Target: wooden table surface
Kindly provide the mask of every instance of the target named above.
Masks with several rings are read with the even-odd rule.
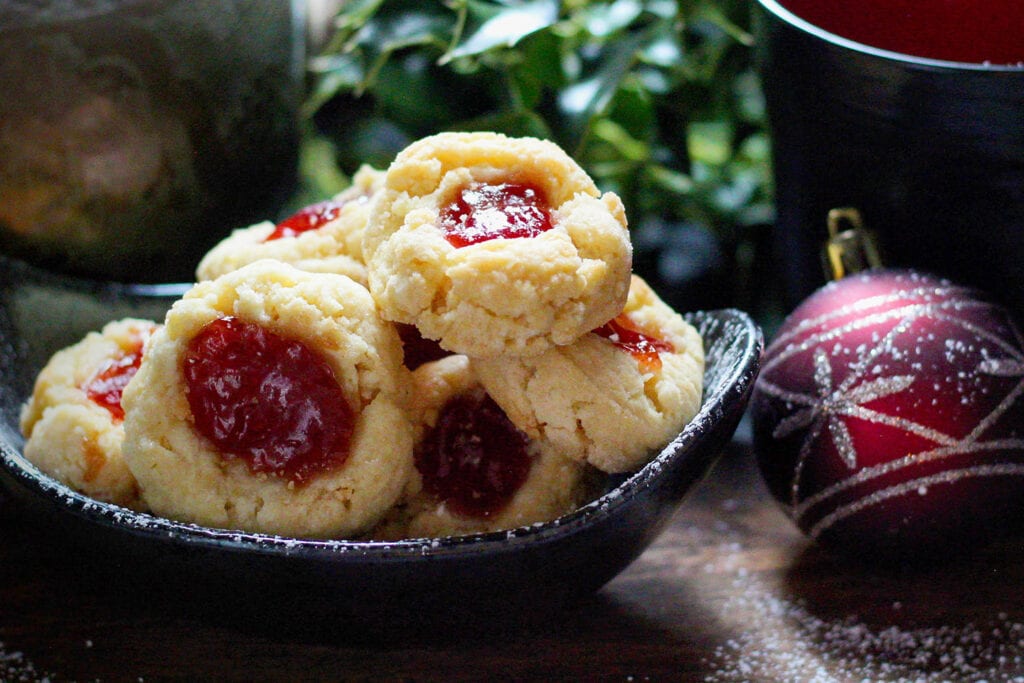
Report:
[[[125,593],[110,581],[90,581],[89,568],[59,548],[39,542],[27,515],[0,500],[0,681],[39,680],[65,681],[252,680],[404,680],[579,679],[709,681],[1024,680],[1024,542],[1003,541],[961,562],[912,570],[868,570],[831,557],[806,542],[767,495],[742,436],[729,447],[716,469],[688,498],[665,533],[634,564],[595,595],[572,608],[546,615],[540,623],[497,625],[478,633],[386,634],[378,639],[348,641],[321,627],[302,633],[276,633],[257,624],[239,625],[198,616],[188,604],[167,600],[152,602]]]

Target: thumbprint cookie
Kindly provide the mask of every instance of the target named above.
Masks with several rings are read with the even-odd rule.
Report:
[[[531,437],[549,441],[568,456],[611,473],[631,471],[646,463],[656,450],[664,446],[691,420],[701,405],[704,362],[703,344],[698,332],[660,298],[640,277],[633,275],[627,304],[621,313],[568,346],[554,348],[538,356],[515,359],[473,359],[473,366],[484,388],[505,411],[514,424]]]
[[[407,414],[408,371],[403,367],[401,342],[395,327],[381,320],[367,289],[343,275],[305,272],[278,261],[262,260],[195,286],[172,306],[161,329],[153,335],[137,375],[125,390],[125,459],[137,479],[144,500],[154,512],[166,517],[213,527],[313,538],[353,536],[369,530],[396,501],[412,472],[413,428]]]
[[[413,416],[418,425],[414,475],[403,499],[371,536],[382,539],[443,537],[504,530],[554,519],[578,507],[585,500],[592,480],[592,469],[558,454],[551,445],[531,438],[516,428],[478,383],[466,356],[454,355],[422,366],[414,372]]]
[[[351,186],[333,198],[305,207],[278,223],[266,221],[234,231],[206,254],[197,266],[197,280],[209,280],[261,259],[276,259],[307,271],[336,273],[346,275],[365,285],[366,273],[362,253],[362,239],[370,201],[381,185],[384,173],[365,165],[353,177]]]
[[[138,370],[146,341],[158,326],[152,322],[135,318],[107,323],[100,332],[91,332],[77,343],[54,354],[37,377],[31,397],[21,411],[20,425],[26,440],[24,451],[25,457],[46,473],[77,491],[98,500],[136,509],[141,508],[136,481],[122,457],[124,411],[121,402],[123,390]]]
[[[476,357],[533,355],[557,345],[565,345],[620,313],[628,292],[632,253],[622,201],[613,193],[601,194],[588,174],[555,143],[532,138],[513,138],[494,133],[444,133],[419,140],[399,153],[386,172],[383,187],[372,203],[363,241],[370,289],[386,319],[415,325],[421,333],[451,352]]]

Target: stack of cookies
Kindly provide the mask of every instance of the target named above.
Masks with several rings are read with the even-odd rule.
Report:
[[[348,191],[277,223],[265,222],[235,232],[207,254],[197,268],[197,283],[159,323],[120,320],[56,355],[41,373],[22,417],[26,456],[48,474],[97,499],[200,525],[307,538],[393,539],[448,536],[507,529],[549,520],[573,510],[599,491],[606,474],[637,470],[678,433],[700,408],[704,350],[698,333],[631,271],[631,248],[623,204],[613,193],[601,193],[587,174],[562,150],[551,142],[486,133],[444,133],[412,143],[384,170],[361,168]]]

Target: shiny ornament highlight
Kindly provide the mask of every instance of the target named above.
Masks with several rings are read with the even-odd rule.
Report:
[[[1024,342],[1006,311],[973,291],[930,276],[903,270],[870,270],[829,283],[803,302],[785,321],[765,353],[751,405],[758,462],[769,488],[807,536],[828,546],[857,554],[870,550],[909,558],[924,550],[950,552],[973,547],[1017,523],[1024,508]]]

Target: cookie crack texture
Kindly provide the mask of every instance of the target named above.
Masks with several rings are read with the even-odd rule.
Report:
[[[575,421],[575,436],[582,445],[582,450],[584,454],[592,453],[595,449],[596,445],[585,426],[581,417],[577,417]],[[582,405],[592,407],[592,404],[586,403],[587,404],[574,404],[572,409],[574,413],[579,414],[584,412]],[[589,460],[588,458],[584,457],[584,460]]]
[[[632,255],[624,211],[615,195],[600,196],[594,183],[572,159],[552,143],[532,138],[512,138],[490,133],[445,133],[418,141],[399,154],[386,172],[384,188],[369,212],[363,251],[369,255],[369,287],[386,318],[416,325],[424,336],[437,340],[445,349],[475,358],[536,355],[552,347],[570,343],[619,312],[624,305],[628,289]],[[440,218],[468,184],[519,183],[536,187],[548,199],[552,228],[530,237],[497,237],[458,247],[448,241]]]
[[[304,272],[283,263],[264,260],[196,286],[169,312],[164,331],[153,336],[134,384],[126,388],[125,457],[153,512],[162,516],[214,526],[308,538],[352,536],[370,529],[400,496],[412,469],[412,427],[405,414],[409,381],[402,360],[401,341],[394,326],[381,320],[371,296],[361,285],[343,276]],[[184,392],[183,349],[212,321],[232,316],[265,326],[272,332],[304,344],[326,363],[353,411],[353,431],[344,463],[323,470],[299,484],[281,477],[251,472],[248,464],[222,451],[198,432]]]

